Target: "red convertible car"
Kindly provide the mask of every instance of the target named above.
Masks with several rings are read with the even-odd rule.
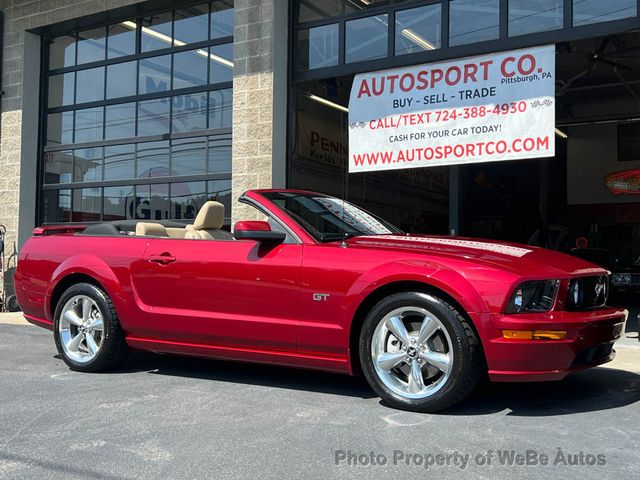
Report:
[[[167,222],[113,222],[87,226],[47,226],[36,229],[21,251],[15,281],[19,302],[28,321],[52,330],[60,356],[72,369],[91,372],[113,368],[124,360],[129,349],[276,364],[363,375],[388,406],[423,412],[443,409],[466,397],[484,373],[493,381],[541,381],[561,379],[572,371],[598,365],[613,359],[613,344],[622,333],[628,312],[606,306],[609,272],[581,259],[540,248],[502,242],[439,236],[408,235],[373,215],[343,200],[317,193],[291,190],[254,190],[240,197],[242,212],[252,219],[235,223],[233,234],[222,229],[225,216],[223,204],[211,201],[203,206],[191,226]]]

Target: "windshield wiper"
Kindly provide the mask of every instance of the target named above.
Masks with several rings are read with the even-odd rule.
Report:
[[[361,236],[363,234],[353,234],[345,232],[341,234],[325,234],[320,237],[320,242],[328,242],[342,240],[347,240],[348,238],[352,238],[357,236]]]

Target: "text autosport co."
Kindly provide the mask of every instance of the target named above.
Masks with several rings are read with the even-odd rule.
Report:
[[[454,64],[444,69],[437,67],[429,70],[425,69],[415,72],[406,72],[402,74],[383,74],[376,76],[362,78],[361,83],[358,89],[357,98],[377,96],[396,93],[396,88],[405,93],[435,89],[443,82],[448,86],[453,87],[463,84],[475,83],[479,81],[489,81],[491,74],[491,67],[496,63],[492,58],[475,62],[470,62],[459,66]],[[519,56],[508,56],[502,59],[499,65],[499,71],[502,79],[511,79],[518,76],[526,77],[532,75],[536,72],[543,73],[538,67],[536,57],[530,53],[525,53]]]

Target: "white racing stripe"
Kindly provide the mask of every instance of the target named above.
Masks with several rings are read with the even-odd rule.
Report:
[[[421,237],[409,236],[397,236],[391,238],[395,241],[406,242],[417,242],[438,245],[442,245],[459,247],[491,252],[516,257],[522,257],[528,253],[532,252],[532,250],[520,247],[498,244],[494,243],[450,238]],[[386,236],[368,236],[367,239],[390,239]]]

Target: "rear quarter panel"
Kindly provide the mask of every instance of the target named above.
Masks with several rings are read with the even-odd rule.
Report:
[[[51,305],[52,296],[58,284],[71,274],[81,274],[91,277],[102,286],[113,301],[120,318],[121,323],[127,334],[139,334],[148,333],[152,324],[148,311],[138,300],[135,289],[135,281],[143,276],[142,258],[149,239],[130,237],[97,237],[74,235],[62,235],[60,236],[36,236],[28,240],[20,253],[16,277],[16,285],[19,303],[26,316],[47,323],[52,323],[55,305]]]

